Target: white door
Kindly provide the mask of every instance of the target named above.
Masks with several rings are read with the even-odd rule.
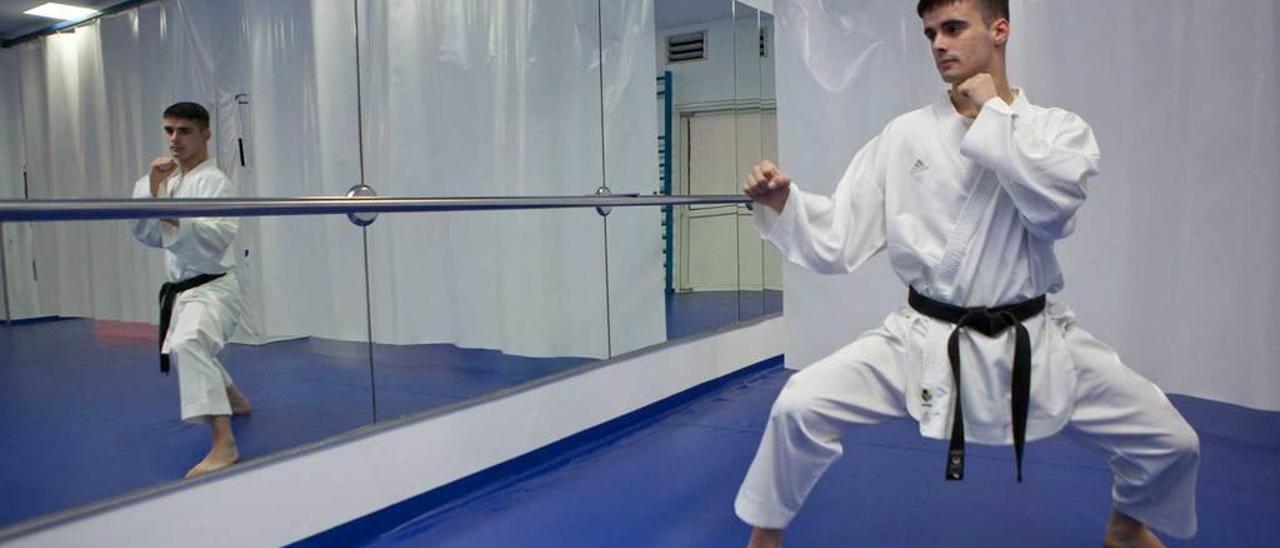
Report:
[[[763,285],[771,289],[781,289],[780,258],[775,250],[758,236],[747,209],[740,206],[693,206],[676,208],[676,291],[760,290]],[[776,159],[776,116],[774,111],[749,111],[736,114],[729,112],[699,113],[681,116],[681,148],[678,152],[678,193],[694,195],[715,194],[738,194],[750,168],[760,159]]]

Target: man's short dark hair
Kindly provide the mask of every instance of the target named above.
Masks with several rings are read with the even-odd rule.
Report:
[[[168,107],[163,114],[163,118],[170,118],[184,120],[195,121],[201,129],[205,129],[209,128],[210,118],[208,111],[202,106],[196,103],[190,102],[179,102]]]
[[[990,24],[999,18],[1009,19],[1009,13],[1008,0],[974,0],[982,10],[985,23]],[[929,12],[937,8],[963,1],[964,0],[920,0],[917,6],[917,13],[922,18]]]

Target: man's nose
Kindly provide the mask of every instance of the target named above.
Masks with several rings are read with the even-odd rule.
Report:
[[[940,36],[935,37],[932,43],[932,50],[937,54],[943,54],[947,52],[949,48],[947,42],[943,36],[939,35]]]

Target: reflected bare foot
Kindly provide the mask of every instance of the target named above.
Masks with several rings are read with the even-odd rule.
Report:
[[[221,443],[215,444],[205,458],[188,471],[184,478],[194,478],[219,469],[225,468],[238,461],[239,457],[238,451],[234,441],[227,443]]]
[[[1113,511],[1108,521],[1107,529],[1104,538],[1104,546],[1108,548],[1165,548],[1164,544],[1141,522],[1118,511]]]
[[[754,526],[748,544],[748,548],[780,548],[782,544],[782,530],[776,529],[754,528]]]
[[[252,405],[248,398],[234,385],[227,386],[226,392],[233,415],[246,415],[252,413]]]

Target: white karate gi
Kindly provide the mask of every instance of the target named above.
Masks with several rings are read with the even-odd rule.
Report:
[[[1100,154],[1089,125],[1069,111],[1034,106],[1018,89],[1013,106],[996,97],[985,104],[972,124],[956,112],[945,91],[934,104],[898,117],[856,154],[831,197],[805,193],[794,183],[781,215],[766,207],[754,208],[757,228],[788,260],[823,273],[849,273],[884,248],[898,277],[929,298],[961,306],[997,306],[1060,291],[1064,282],[1052,246],[1073,231],[1075,211],[1084,203],[1087,178],[1096,174]],[[908,415],[918,421],[922,436],[946,440],[951,430],[953,387],[946,342],[954,326],[904,307],[847,346],[793,375],[774,404],[765,434],[735,503],[737,514],[750,525],[785,528],[825,468],[841,454],[840,436],[850,427]],[[1198,437],[1156,386],[1124,366],[1114,351],[1077,326],[1072,312],[1062,303],[1050,302],[1044,313],[1024,322],[1032,341],[1031,395],[1026,439],[1041,439],[1062,430],[1108,457],[1115,478],[1114,507],[1168,534],[1187,538],[1197,530],[1194,495],[1199,458]],[[1015,333],[1011,328],[993,339],[969,329],[961,335],[961,368],[966,440],[988,444],[1012,444],[1009,386]]]
[[[239,222],[234,218],[182,218],[177,228],[158,219],[141,219],[133,222],[133,234],[145,245],[164,249],[168,279],[173,283],[203,274],[226,274],[221,278],[181,293],[176,299],[168,333],[161,352],[169,354],[178,375],[182,419],[194,422],[206,421],[210,415],[231,415],[231,410],[225,389],[234,382],[216,357],[234,331],[245,310],[235,270],[234,242]],[[174,198],[210,198],[235,196],[234,183],[208,160],[186,173],[176,170],[160,187],[159,196]],[[149,175],[135,183],[133,198],[151,198]]]

